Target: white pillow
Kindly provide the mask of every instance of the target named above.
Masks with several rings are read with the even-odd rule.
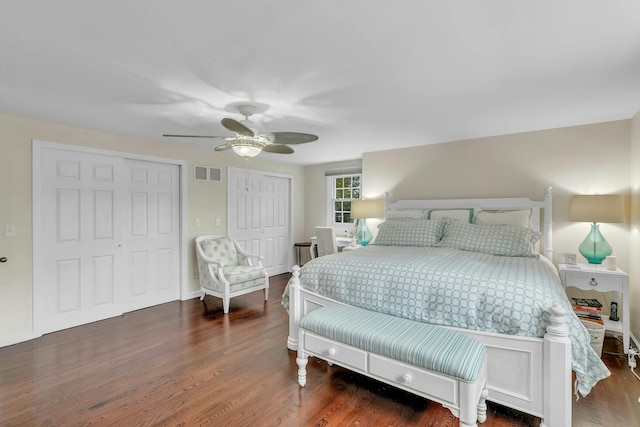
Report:
[[[502,211],[490,211],[478,210],[475,215],[475,224],[506,224],[513,225],[525,228],[530,228],[530,221],[532,213],[532,209],[526,209],[524,210]]]
[[[471,223],[473,218],[474,208],[466,208],[464,209],[431,209],[428,214],[428,219],[449,218],[455,219],[462,222]]]
[[[393,218],[407,218],[422,219],[426,219],[425,211],[421,210],[391,210],[386,212],[386,219]]]

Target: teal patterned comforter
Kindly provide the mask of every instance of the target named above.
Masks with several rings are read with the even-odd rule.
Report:
[[[548,307],[561,304],[567,311],[572,347],[572,367],[576,374],[579,392],[585,396],[598,381],[611,374],[590,345],[589,333],[575,315],[562,287],[555,267],[546,258],[507,257],[443,248],[380,246],[373,245],[357,250],[316,258],[305,264],[301,271],[301,284],[303,288],[351,305],[404,318],[432,324],[531,337],[543,337],[549,318]],[[288,296],[286,290],[282,303],[288,308]]]

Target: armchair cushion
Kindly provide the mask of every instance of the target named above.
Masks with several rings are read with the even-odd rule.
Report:
[[[219,268],[229,284],[229,291],[236,292],[244,289],[248,289],[256,287],[264,286],[265,282],[265,268],[258,266],[231,266]],[[201,274],[201,278],[200,282],[202,287],[219,292],[223,292],[224,288],[219,280],[212,280],[211,276]]]
[[[259,279],[264,281],[265,275],[265,269],[259,266],[230,266],[226,267],[222,267],[221,269],[225,277],[228,281],[231,287],[235,284],[242,283],[254,280]]]
[[[230,237],[220,237],[220,238],[204,240],[202,243],[202,247],[206,257],[214,261],[218,262],[223,266],[234,266],[238,264],[238,255],[233,242]]]

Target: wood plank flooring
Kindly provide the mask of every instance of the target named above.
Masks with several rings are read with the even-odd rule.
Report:
[[[442,406],[318,360],[309,359],[307,387],[300,388],[296,381],[295,353],[286,350],[287,314],[280,304],[280,297],[289,275],[271,277],[270,301],[264,303],[260,292],[231,299],[231,314],[224,316],[220,300],[207,298],[207,315],[203,303],[197,299],[171,303],[126,314],[120,317],[49,334],[37,339],[0,349],[0,426],[194,426],[458,426],[458,421]],[[603,358],[613,372],[611,377],[599,383],[590,395],[574,403],[574,426],[640,426],[640,383],[626,366],[626,359],[606,353]],[[532,426],[539,424],[539,419],[489,403],[488,420],[482,426]],[[620,341],[608,337],[604,352],[622,351]]]

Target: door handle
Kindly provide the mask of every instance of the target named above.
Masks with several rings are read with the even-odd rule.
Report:
[[[8,261],[7,257],[0,257],[0,263],[6,263]]]

